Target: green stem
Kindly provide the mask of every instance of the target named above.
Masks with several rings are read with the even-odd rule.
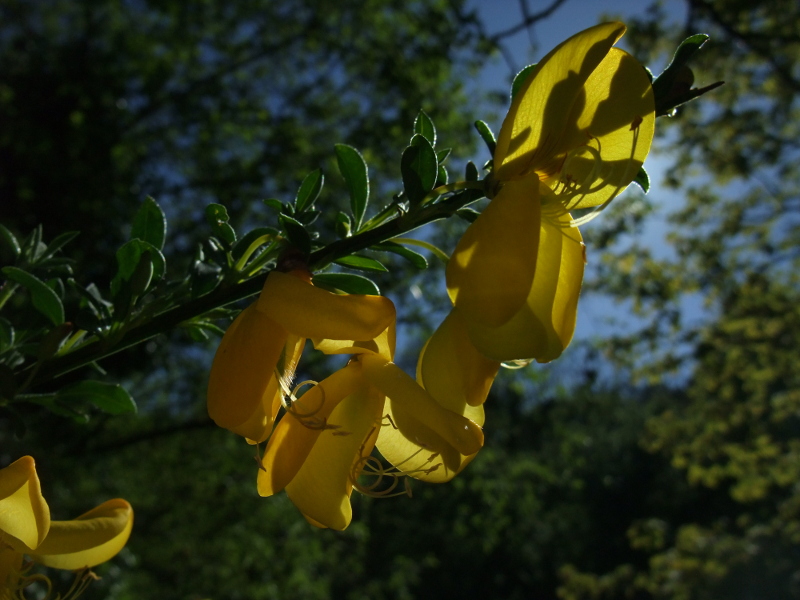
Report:
[[[154,316],[147,321],[131,327],[112,343],[107,340],[96,339],[85,344],[73,351],[36,364],[38,368],[32,373],[33,364],[18,372],[19,379],[27,378],[25,389],[33,389],[71,371],[119,352],[179,326],[183,322],[199,317],[212,310],[259,293],[268,274],[266,272],[240,283],[219,288],[199,298],[194,299]],[[433,221],[450,217],[459,209],[482,197],[482,193],[471,190],[464,190],[447,199],[418,208],[412,212],[351,237],[335,241],[311,254],[308,261],[309,271],[318,270],[338,259],[410,231]]]

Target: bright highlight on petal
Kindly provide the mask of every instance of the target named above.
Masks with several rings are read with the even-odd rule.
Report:
[[[606,23],[589,28],[573,36],[555,48],[540,61],[516,96],[502,125],[494,155],[495,177],[502,181],[508,181],[534,171],[551,174],[557,166],[555,156],[565,150],[562,139],[574,106],[585,102],[584,84],[615,42],[624,34],[625,26],[620,23]]]

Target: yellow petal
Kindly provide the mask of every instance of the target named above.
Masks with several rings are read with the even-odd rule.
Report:
[[[353,518],[350,501],[353,485],[354,469],[357,469],[363,457],[367,457],[372,450],[382,416],[383,396],[368,386],[364,386],[340,402],[331,414],[330,422],[339,425],[339,429],[322,431],[302,467],[286,487],[289,498],[308,519],[315,523],[337,530],[344,530]]]
[[[446,272],[447,287],[453,304],[459,308],[465,320],[492,327],[501,325],[514,315],[525,302],[535,271],[540,216],[539,183],[535,175],[525,179],[506,183],[475,222],[470,226],[460,240],[447,265]]]
[[[476,453],[483,446],[483,432],[477,424],[461,415],[442,408],[428,393],[401,369],[394,364],[386,361],[375,355],[363,355],[359,358],[363,365],[364,377],[390,399],[393,406],[400,406],[403,411],[427,427],[430,431],[434,432],[461,454],[468,455]],[[419,438],[420,445],[425,446],[425,438]]]
[[[309,284],[293,275],[274,271],[269,274],[257,304],[258,310],[282,326],[288,331],[300,337],[316,339],[371,340],[379,336],[395,319],[394,305],[389,299],[381,296],[357,295],[338,295]]]
[[[316,339],[312,340],[316,349],[321,351],[326,354],[360,354],[365,352],[378,354],[388,360],[392,360],[394,356],[396,336],[396,324],[394,320],[379,336],[371,340],[346,340]]]
[[[293,413],[287,413],[278,424],[269,440],[262,462],[263,469],[259,470],[257,481],[258,493],[262,496],[269,496],[283,490],[299,471],[326,425],[338,425],[331,418],[331,413],[343,398],[352,393],[362,384],[361,367],[358,363],[353,363],[333,374],[303,394],[293,407]]]
[[[0,546],[4,540],[19,552],[26,552],[39,546],[47,534],[50,524],[50,515],[49,508],[41,493],[40,483],[36,472],[34,459],[29,456],[24,456],[0,471]]]
[[[478,406],[484,402],[500,366],[499,362],[484,357],[474,346],[469,338],[466,327],[460,316],[458,308],[455,307],[429,340],[420,354],[417,367],[417,380],[428,393],[443,407],[471,419],[479,425],[484,425],[466,408]]]
[[[128,541],[133,524],[133,511],[129,503],[121,499],[107,501],[74,520],[68,521],[53,521],[47,537],[31,556],[36,561],[47,566],[62,569],[72,570],[95,566],[110,559],[118,553]]]
[[[207,394],[209,415],[219,426],[233,430],[255,418],[262,418],[262,402],[284,348],[288,334],[284,328],[257,310],[255,303],[243,311],[234,321],[226,332],[215,355],[211,370]]]
[[[563,214],[557,218],[542,220],[542,225],[536,275],[525,305],[514,317],[501,327],[493,328],[483,327],[467,322],[468,335],[477,349],[487,357],[501,361],[524,359],[535,359],[539,362],[548,362],[558,357],[570,342],[574,332],[578,299],[584,271],[584,256],[579,229],[569,227],[570,214]]]
[[[382,456],[399,471],[411,477],[432,483],[439,483],[449,481],[456,475],[477,455],[477,451],[467,455],[461,453],[440,435],[414,416],[402,402],[396,402],[387,398],[384,408],[386,421],[380,430],[377,442],[377,446]],[[480,423],[484,423],[484,413],[483,406],[471,407],[467,406],[468,413]]]
[[[652,87],[644,68],[626,52],[613,48],[585,82],[586,102],[582,105],[576,105],[568,118],[569,130],[564,133],[562,144],[569,150],[560,172],[548,184],[561,191],[559,199],[569,210],[601,205],[610,201],[636,177],[649,151],[654,133],[655,109]],[[558,185],[563,181],[575,182],[573,190],[566,190]],[[593,148],[597,153],[590,152],[586,146]]]
[[[574,106],[584,102],[584,84],[594,70],[601,62],[615,42],[624,34],[625,26],[620,23],[607,23],[595,26],[578,33],[559,45],[539,62],[515,97],[501,128],[494,156],[495,176],[497,180],[507,181],[533,171],[552,172],[557,166],[557,154],[561,149],[559,144]]]
[[[292,389],[296,367],[301,357],[305,343],[305,339],[289,334],[283,350],[275,368],[275,374],[270,380],[259,405],[250,419],[241,425],[230,429],[235,433],[244,437],[249,444],[257,444],[267,439],[272,431],[273,425],[279,410],[283,404],[283,398],[289,395]]]

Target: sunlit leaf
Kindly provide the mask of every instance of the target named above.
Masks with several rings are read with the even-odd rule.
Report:
[[[487,146],[491,155],[494,155],[496,144],[496,137],[489,127],[484,121],[479,120],[474,123],[476,129]]]
[[[314,284],[327,289],[353,294],[380,295],[380,291],[377,285],[369,279],[361,275],[342,273],[323,273],[315,275],[312,280]]]
[[[335,148],[339,170],[344,179],[350,195],[352,213],[354,217],[354,223],[356,231],[359,229],[366,210],[369,197],[369,184],[367,164],[358,150],[345,144],[336,144]]]
[[[401,245],[393,242],[385,242],[383,243],[374,245],[370,249],[381,251],[394,253],[404,258],[413,264],[418,269],[425,269],[429,266],[426,258],[420,254]]]
[[[436,145],[436,129],[434,123],[426,113],[421,109],[414,122],[414,132],[424,137],[429,142],[432,147]]]
[[[379,261],[369,257],[354,255],[350,255],[333,261],[337,264],[351,268],[360,270],[380,272],[388,272],[388,269]]]
[[[134,218],[130,238],[135,239],[137,238],[149,243],[159,250],[163,250],[166,235],[167,225],[165,214],[158,204],[153,198],[148,196],[139,209]]]
[[[324,185],[324,175],[321,169],[317,169],[306,176],[300,186],[295,199],[295,210],[299,213],[303,212],[308,208],[312,206],[317,199]]]
[[[511,94],[512,101],[516,95],[522,87],[527,80],[528,76],[531,72],[536,67],[536,63],[527,66],[522,69],[514,78],[512,83]]]
[[[406,195],[411,202],[418,202],[424,198],[429,191],[433,189],[438,173],[438,164],[436,154],[428,140],[419,134],[415,134],[411,141],[411,145],[404,150],[401,159],[401,173]]]

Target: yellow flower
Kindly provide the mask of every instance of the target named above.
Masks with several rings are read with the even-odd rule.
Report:
[[[411,378],[391,361],[394,345],[392,328],[389,344],[384,335],[370,348],[327,341],[317,343],[317,348],[329,353],[352,353],[357,355],[346,366],[316,385],[291,404],[285,416],[280,420],[267,444],[257,482],[259,495],[269,496],[285,489],[289,497],[312,525],[342,530],[348,526],[352,517],[350,498],[353,489],[372,495],[387,495],[393,492],[400,478],[406,476],[435,481],[450,479],[482,447],[483,435],[478,422],[442,407]],[[378,459],[370,455],[376,443],[384,457],[395,465],[395,470],[385,470]]]
[[[499,361],[533,358],[543,363],[558,357],[571,340],[575,324],[578,296],[583,276],[585,250],[577,227],[592,215],[574,221],[568,211],[589,208],[602,209],[635,178],[649,150],[654,130],[654,100],[649,78],[643,67],[627,53],[612,46],[626,30],[621,23],[606,23],[584,30],[559,45],[539,62],[513,100],[498,137],[495,153],[491,202],[458,243],[446,271],[448,291],[473,344],[484,356]]]
[[[115,556],[127,543],[133,524],[133,511],[128,503],[121,499],[110,500],[71,521],[51,521],[49,507],[43,497],[33,458],[26,455],[0,471],[0,599],[21,597],[21,590],[33,580],[44,578],[40,576],[26,576],[22,555],[28,555],[36,562],[49,567],[68,570],[77,570],[95,566]],[[77,596],[87,581],[78,581],[72,591]]]
[[[336,340],[367,344],[387,329],[395,321],[395,310],[390,300],[382,296],[338,295],[313,286],[308,272],[299,270],[288,274],[275,271],[269,274],[259,299],[240,314],[226,332],[214,358],[208,388],[208,412],[217,424],[247,438],[251,443],[259,443],[269,436],[276,416],[291,382],[307,338]]]

